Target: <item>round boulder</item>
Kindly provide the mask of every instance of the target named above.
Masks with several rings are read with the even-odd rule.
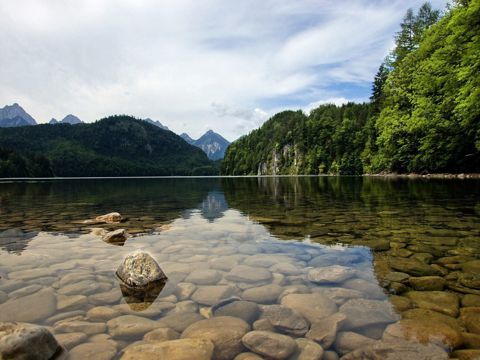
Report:
[[[249,349],[254,352],[269,358],[281,360],[286,359],[297,350],[297,344],[293,339],[288,336],[266,331],[251,331],[245,335],[242,339],[243,344]]]

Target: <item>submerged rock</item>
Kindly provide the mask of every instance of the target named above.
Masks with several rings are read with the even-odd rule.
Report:
[[[116,212],[112,212],[107,214],[99,216],[98,216],[94,219],[99,222],[109,223],[113,223],[120,222],[122,219],[122,217],[120,213]]]
[[[65,354],[66,350],[61,347],[55,338],[46,328],[26,323],[6,322],[0,324],[0,359],[33,359],[44,360],[55,359],[61,354]]]
[[[420,308],[432,310],[454,317],[458,316],[459,310],[459,301],[458,296],[453,293],[451,293],[440,291],[410,291],[405,295],[412,301],[414,305]]]
[[[182,333],[181,338],[184,339],[202,339],[211,341],[214,345],[214,352],[213,359],[218,360],[228,360],[232,359],[238,354],[242,352],[244,348],[241,341],[243,336],[250,330],[250,326],[241,319],[229,316],[221,316],[199,321],[192,324]]]
[[[270,305],[263,308],[262,314],[262,318],[267,319],[272,326],[278,331],[286,334],[290,334],[296,336],[303,336],[307,332],[309,328],[309,324],[307,320],[300,314],[294,310],[285,306],[279,305]]]
[[[122,292],[128,303],[144,303],[149,304],[155,300],[165,285],[167,277],[158,264],[148,253],[142,252],[135,252],[127,256],[119,267],[116,272],[117,277],[121,280],[120,286]]]
[[[422,276],[432,276],[441,275],[440,271],[437,269],[416,259],[408,258],[390,258],[389,263],[390,267],[395,270],[415,276],[421,277]]]
[[[281,360],[286,359],[297,350],[297,343],[291,338],[287,336],[267,331],[251,331],[245,335],[242,339],[243,344],[249,349],[254,352],[269,358]]]
[[[283,297],[281,301],[281,304],[295,310],[305,317],[310,323],[312,323],[331,315],[337,311],[337,307],[335,303],[323,294],[314,293],[316,294],[290,294]]]
[[[352,278],[355,274],[355,270],[348,267],[337,265],[331,265],[333,266],[321,267],[313,269],[308,272],[308,280],[315,283],[320,284],[340,283],[348,279]]]
[[[225,302],[223,301],[216,305],[212,306],[212,312],[214,316],[231,316],[240,318],[251,325],[258,317],[260,313],[260,310],[257,304],[253,302],[240,300],[232,300],[234,301]]]
[[[322,347],[326,349],[330,348],[335,340],[337,332],[341,328],[344,323],[346,319],[346,315],[342,313],[337,313],[328,317],[317,322],[313,323],[310,329],[306,335],[306,337],[319,343]]]
[[[383,341],[374,343],[358,349],[356,349],[342,357],[341,360],[357,360],[361,359],[376,360],[403,360],[407,359],[418,360],[446,360],[449,358],[448,354],[444,350],[437,346],[429,343],[424,344],[402,340],[398,340],[394,342],[389,342]]]
[[[161,342],[152,341],[135,343],[125,349],[121,358],[121,360],[144,360],[157,359],[180,360],[211,360],[214,349],[214,345],[211,341],[203,339],[180,339]]]
[[[346,315],[346,319],[344,325],[344,329],[351,329],[360,328],[377,324],[387,324],[396,321],[398,317],[393,309],[392,305],[387,301],[363,299],[353,299],[348,301],[340,307],[340,312]]]
[[[102,240],[108,243],[116,245],[123,246],[125,242],[127,239],[127,234],[125,230],[126,229],[118,229],[107,233],[103,235]]]

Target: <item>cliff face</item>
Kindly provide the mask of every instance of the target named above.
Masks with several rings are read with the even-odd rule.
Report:
[[[301,173],[300,169],[303,161],[303,154],[296,144],[287,144],[278,149],[273,149],[273,150],[267,160],[259,163],[258,168],[257,175],[297,175]]]

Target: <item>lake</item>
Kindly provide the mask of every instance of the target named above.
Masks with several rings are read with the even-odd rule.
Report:
[[[444,358],[475,359],[480,353],[480,179],[453,180],[341,177],[180,178],[7,181],[0,182],[0,321],[20,321],[46,326],[69,352],[71,359],[146,359],[150,358],[181,359],[243,359],[440,359]],[[152,301],[139,301],[123,291],[115,272],[127,254],[137,251],[149,252],[168,276],[168,281]],[[129,235],[126,241],[109,243],[102,240],[104,233],[124,228]],[[118,223],[99,223],[85,221],[110,212],[119,212],[124,220]]]

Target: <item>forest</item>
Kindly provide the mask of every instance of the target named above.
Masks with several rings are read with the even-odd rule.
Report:
[[[161,129],[144,121],[128,116],[112,116],[90,124],[80,124],[74,125],[66,124],[26,126],[0,129],[0,177],[41,177],[58,176],[62,177],[99,176],[156,176],[179,175],[213,175],[218,173],[218,165],[208,159],[202,150],[187,143],[173,132]]]
[[[323,105],[306,114],[301,111],[285,111],[275,115],[256,130],[232,143],[228,149],[221,167],[222,174],[230,175],[303,174],[345,174],[350,175],[382,173],[403,173],[480,172],[480,0],[460,0],[455,2],[442,14],[427,2],[416,12],[408,10],[395,37],[395,47],[380,65],[373,82],[370,102],[361,104],[349,103],[341,106]]]

